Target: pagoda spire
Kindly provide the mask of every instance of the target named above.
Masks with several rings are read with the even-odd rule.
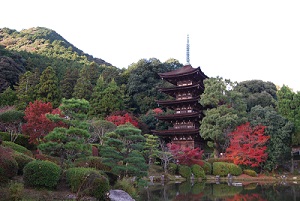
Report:
[[[186,54],[186,61],[188,66],[190,63],[190,54],[189,56],[190,50],[189,39],[189,35],[187,35],[187,39]]]

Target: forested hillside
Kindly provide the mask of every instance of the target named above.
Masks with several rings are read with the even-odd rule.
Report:
[[[85,65],[89,65],[93,62],[99,65],[111,66],[111,64],[104,61],[104,60],[97,58],[85,53],[70,43],[57,33],[55,31],[45,28],[38,27],[24,30],[18,32],[18,31],[6,28],[0,29],[0,69],[1,73],[0,82],[0,93],[8,86],[12,86],[16,84],[18,79],[18,76],[22,74],[26,71],[32,71],[38,69],[41,73],[47,66],[52,66],[55,70],[59,78],[63,78],[62,77],[68,67],[80,69]]]

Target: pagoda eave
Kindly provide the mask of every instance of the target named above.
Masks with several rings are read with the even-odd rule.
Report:
[[[200,113],[198,112],[194,112],[190,113],[184,113],[174,114],[162,115],[164,116],[160,115],[162,116],[159,115],[155,116],[157,119],[162,120],[180,119],[191,118],[200,118],[199,115],[200,117]]]

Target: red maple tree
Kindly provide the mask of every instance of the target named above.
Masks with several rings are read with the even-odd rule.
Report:
[[[53,122],[46,118],[46,114],[56,114],[61,115],[61,111],[57,108],[58,109],[53,109],[51,102],[45,103],[37,99],[34,103],[30,102],[28,107],[25,110],[25,115],[24,120],[25,118],[26,122],[22,127],[22,130],[23,134],[31,136],[30,137],[29,142],[33,144],[39,144],[39,143],[43,138],[46,135],[50,132],[56,127],[66,127],[65,123],[59,122]]]
[[[107,117],[106,120],[111,122],[115,124],[117,126],[124,124],[129,122],[130,123],[136,127],[138,128],[138,124],[139,124],[135,117],[134,117],[130,114],[128,112],[124,113],[125,112],[118,112],[120,113],[115,113]]]
[[[265,161],[268,156],[266,152],[267,147],[266,144],[270,137],[265,135],[264,134],[265,126],[261,125],[255,127],[251,127],[249,122],[241,125],[237,127],[235,131],[234,131],[229,134],[230,140],[230,146],[226,150],[226,156],[232,159],[235,164],[240,164],[253,167],[259,167],[261,163]]]
[[[203,152],[204,151],[199,149],[201,148],[195,148],[193,149],[189,147],[184,147],[184,148],[179,145],[171,143],[167,144],[169,150],[173,156],[174,159],[180,164],[189,166],[194,164],[203,165],[202,156]]]

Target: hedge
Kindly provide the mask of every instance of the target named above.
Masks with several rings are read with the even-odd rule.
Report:
[[[61,174],[62,170],[58,165],[52,162],[48,161],[35,160],[31,162],[30,162],[24,167],[23,172],[23,178],[26,185],[34,187],[42,187],[51,188],[56,188],[60,179]]]
[[[191,170],[195,177],[198,178],[204,178],[202,179],[206,178],[205,173],[202,167],[196,164],[195,164],[191,166]]]
[[[2,146],[0,144],[0,180],[1,182],[5,182],[17,175],[18,169],[18,165],[16,161],[12,156],[13,150],[10,149]]]

